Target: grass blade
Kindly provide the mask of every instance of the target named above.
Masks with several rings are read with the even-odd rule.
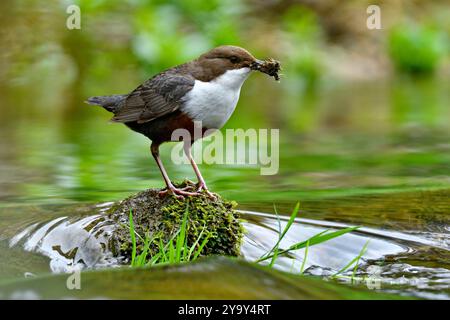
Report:
[[[360,252],[358,256],[358,258],[356,262],[355,261],[355,266],[352,273],[352,283],[354,278],[355,278],[356,272],[359,266],[359,262],[363,255],[366,253],[370,240],[367,240],[367,241]]]
[[[331,232],[328,230],[323,231],[307,240],[298,243],[293,245],[287,249],[281,250],[278,252],[278,256],[284,254],[288,253],[288,252],[300,249],[305,248],[308,242],[308,246],[316,245],[325,242],[353,231],[360,227],[348,227],[346,228]],[[259,262],[270,259],[273,255],[269,255],[259,259],[255,262]]]
[[[179,234],[177,237],[176,246],[176,250],[175,261],[177,262],[181,262],[181,250],[184,246],[184,241],[185,243],[187,232],[186,234],[187,224],[187,218],[189,210],[189,203],[187,203],[185,212],[183,216],[182,224],[181,225]]]
[[[366,252],[368,244],[369,244],[369,240],[368,240],[363,247],[357,256],[354,258],[346,265],[333,275],[333,277],[335,277],[344,272],[354,264],[357,263],[355,264],[359,263],[359,261],[362,255]]]
[[[134,266],[135,264],[136,252],[136,238],[135,233],[133,220],[132,209],[130,209],[129,218],[129,228],[132,244],[131,266]]]
[[[161,254],[163,262],[167,260],[166,249],[162,241],[162,239],[160,239],[159,246],[159,251]]]
[[[190,261],[191,256],[198,244],[203,235],[204,232],[206,228],[206,224],[205,224],[198,237],[193,244],[189,250],[189,252],[186,260],[189,261]]]
[[[278,257],[279,250],[277,246],[273,252],[272,258],[269,264],[270,268],[271,267],[273,266],[275,262]]]
[[[208,234],[203,241],[198,249],[195,253],[194,258],[193,256],[193,260],[197,259],[200,254],[202,251],[207,242],[208,242],[210,235]]]
[[[150,246],[153,240],[153,238],[147,235],[144,241],[144,245],[143,249],[141,253],[138,257],[137,264],[137,266],[141,266],[145,265],[146,261]]]
[[[258,261],[259,261],[267,260],[269,255],[271,258],[273,258],[275,255],[270,256],[274,251],[279,249],[278,248],[280,243],[292,225],[296,218],[299,210],[300,204],[298,201],[283,231],[280,235],[278,240],[277,242],[271,250],[266,254],[261,257]],[[275,263],[271,260],[271,264]],[[279,217],[278,215],[277,213],[277,217]]]
[[[169,263],[171,263],[171,264],[175,262],[175,257],[176,253],[174,245],[174,241],[172,240],[170,241],[169,242]]]
[[[308,254],[309,244],[309,242],[310,244],[309,239],[306,244],[304,256],[303,260],[301,265],[300,274],[303,274],[306,261]]]

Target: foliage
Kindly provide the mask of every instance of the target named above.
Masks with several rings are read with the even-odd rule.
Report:
[[[286,249],[280,249],[279,245],[285,236],[295,220],[298,214],[299,210],[299,203],[297,203],[283,231],[279,233],[279,238],[278,240],[271,250],[255,261],[258,262],[262,262],[270,259],[270,266],[273,266],[277,259],[281,256],[287,255],[289,252],[305,248],[305,257],[303,261],[302,272],[304,265],[307,253],[306,248],[315,245],[328,241],[358,229],[358,227],[349,227],[335,231],[325,230],[317,234],[306,240],[297,243],[293,245]]]
[[[316,86],[323,72],[323,57],[322,53],[323,45],[323,32],[319,24],[317,15],[312,11],[302,7],[293,7],[285,13],[282,19],[282,28],[285,37],[289,42],[291,48],[286,60],[287,65],[285,66],[286,72],[292,76],[297,76],[302,79],[306,88],[311,88]]]
[[[180,228],[169,240],[168,242],[164,244],[162,238],[157,239],[147,234],[144,240],[144,245],[141,253],[137,255],[136,248],[136,232],[134,228],[132,210],[130,210],[129,220],[131,241],[132,241],[132,247],[131,266],[135,267],[138,266],[166,264],[170,264],[193,261],[199,257],[208,241],[210,236],[209,234],[204,234],[206,228],[204,227],[193,244],[188,245],[188,225],[189,205],[187,205]],[[150,252],[150,246],[154,241],[158,241],[158,252],[147,258]]]
[[[404,24],[396,27],[391,30],[389,37],[389,50],[390,56],[395,66],[401,71],[414,74],[426,74],[433,73],[446,54],[445,42],[443,34],[437,29],[427,25]]]

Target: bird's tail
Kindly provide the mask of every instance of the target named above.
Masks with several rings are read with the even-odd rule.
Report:
[[[117,94],[119,95],[101,96],[97,96],[91,97],[87,100],[85,102],[91,105],[96,105],[101,106],[107,110],[113,113],[115,113],[120,105],[120,103],[128,96],[126,95],[127,94],[123,95]]]

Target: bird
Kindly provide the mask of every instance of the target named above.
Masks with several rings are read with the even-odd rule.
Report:
[[[208,188],[200,171],[191,154],[192,143],[197,139],[193,134],[195,123],[201,123],[202,132],[211,129],[220,129],[228,120],[236,108],[243,83],[253,71],[260,71],[274,77],[278,80],[279,63],[275,60],[265,61],[257,59],[246,49],[231,45],[223,45],[212,49],[193,60],[163,71],[144,82],[128,94],[119,94],[91,97],[85,101],[89,104],[100,106],[113,114],[111,121],[124,124],[132,130],[142,134],[151,140],[150,151],[162,175],[166,186],[164,190],[160,191],[160,195],[171,194],[180,198],[187,196],[195,196],[204,192],[212,198],[217,198]],[[178,129],[183,129],[191,133],[191,138],[183,140],[183,150],[191,165],[198,180],[194,191],[175,187],[168,175],[160,158],[159,147],[163,143],[172,141],[172,133]]]

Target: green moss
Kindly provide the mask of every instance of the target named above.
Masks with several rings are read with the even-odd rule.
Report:
[[[117,226],[111,238],[110,247],[115,256],[123,256],[126,260],[130,260],[132,247],[129,229],[129,214],[131,209],[136,233],[137,249],[137,254],[141,253],[145,237],[149,235],[152,240],[150,248],[150,254],[157,253],[160,241],[165,243],[179,230],[187,205],[189,210],[187,232],[188,246],[193,245],[204,228],[202,239],[208,235],[209,239],[201,254],[203,256],[219,254],[223,255],[238,256],[240,252],[240,247],[244,229],[239,219],[239,215],[234,209],[237,203],[224,200],[219,196],[215,201],[205,194],[180,200],[173,196],[165,196],[161,197],[158,195],[159,189],[148,189],[113,205],[108,212],[109,217],[116,222]],[[187,181],[176,187],[186,187]]]

